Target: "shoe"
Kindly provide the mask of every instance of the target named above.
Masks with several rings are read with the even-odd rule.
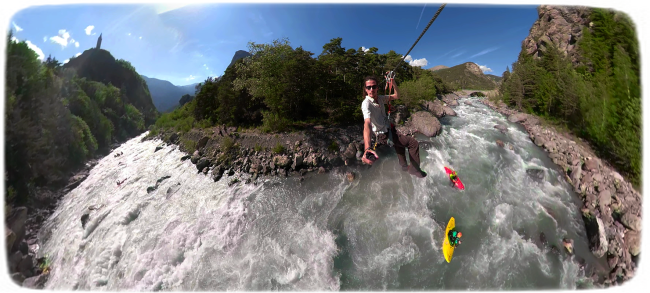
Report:
[[[418,168],[414,167],[412,166],[414,165],[410,165],[408,168],[408,173],[418,178],[423,178],[427,176],[427,174],[423,171]]]

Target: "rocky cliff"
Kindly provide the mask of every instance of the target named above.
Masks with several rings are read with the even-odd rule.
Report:
[[[582,36],[583,28],[589,25],[589,16],[590,8],[578,6],[556,6],[542,5],[537,8],[539,17],[530,30],[529,36],[524,39],[523,44],[526,53],[539,59],[545,52],[547,47],[551,44],[555,45],[560,51],[569,56],[575,65],[578,61],[578,54],[576,44]]]

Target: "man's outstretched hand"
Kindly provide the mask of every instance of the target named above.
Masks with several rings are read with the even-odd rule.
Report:
[[[376,153],[376,152],[368,148],[362,157],[362,162],[369,165],[372,165],[379,157]]]

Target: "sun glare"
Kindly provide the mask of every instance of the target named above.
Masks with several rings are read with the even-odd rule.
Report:
[[[183,7],[189,5],[188,3],[162,3],[158,4],[155,4],[155,10],[157,14],[161,14],[170,11],[178,9]]]

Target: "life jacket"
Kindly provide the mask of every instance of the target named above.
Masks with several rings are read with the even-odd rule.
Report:
[[[458,242],[457,231],[453,230],[451,231],[450,231],[448,236],[449,238],[450,245],[456,245]]]

